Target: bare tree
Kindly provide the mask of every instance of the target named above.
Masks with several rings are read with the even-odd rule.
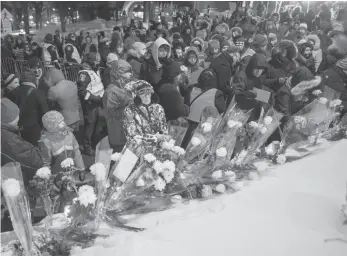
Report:
[[[27,2],[23,1],[22,3],[21,1],[22,11],[23,9],[24,21],[24,27],[26,34],[29,34],[30,33],[29,20],[29,2]]]
[[[55,2],[56,7],[57,7],[60,19],[61,24],[61,28],[63,33],[66,32],[66,22],[65,18],[68,16],[69,7],[68,2],[62,2],[58,1],[60,2]]]
[[[34,6],[35,10],[35,17],[36,29],[42,28],[42,18],[43,6],[44,6],[43,2],[42,2],[36,1],[38,2],[32,2]]]

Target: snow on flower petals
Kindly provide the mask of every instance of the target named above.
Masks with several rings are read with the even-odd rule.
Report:
[[[285,155],[281,154],[277,156],[276,161],[278,164],[282,165],[286,162],[286,158]]]
[[[91,175],[92,173],[95,177],[97,181],[101,181],[106,179],[106,169],[104,165],[102,163],[98,162],[94,164],[89,168],[91,171]]]
[[[116,162],[120,161],[120,160],[122,156],[122,154],[117,152],[111,155],[111,160]]]
[[[154,183],[154,188],[159,191],[163,191],[165,188],[166,184],[164,180],[163,179],[159,177]]]
[[[151,153],[148,153],[144,155],[144,160],[148,162],[148,163],[152,163],[152,162],[156,161],[156,157]]]
[[[94,191],[93,187],[92,187],[88,185],[83,185],[85,186],[81,186],[78,191],[78,202],[79,200],[80,204],[86,206],[84,207],[88,207],[88,205],[92,205],[94,206],[97,199],[97,198]]]
[[[173,180],[174,176],[174,172],[173,172],[168,169],[167,169],[163,171],[162,174],[164,178],[166,183],[169,183]]]
[[[201,140],[197,137],[193,137],[191,140],[191,142],[193,146],[197,146],[201,144]]]
[[[216,153],[217,157],[225,157],[227,154],[227,149],[224,147],[222,147],[218,149],[217,148]]]
[[[51,171],[49,167],[43,167],[39,169],[38,169],[36,173],[36,177],[37,176],[43,179],[47,179],[47,180],[49,179],[51,175]]]
[[[212,129],[212,125],[210,123],[206,122],[202,124],[203,132],[206,133],[210,132]]]
[[[185,154],[185,150],[182,148],[178,146],[174,146],[172,150],[174,152],[180,156],[184,155]]]
[[[266,117],[265,117],[264,122],[265,126],[266,124],[267,126],[271,124],[273,120],[272,117],[268,116]]]
[[[2,187],[5,194],[11,197],[14,197],[19,195],[21,190],[20,188],[20,184],[18,180],[16,179],[10,178],[6,180],[3,183]]]
[[[228,127],[231,128],[238,127],[239,129],[242,125],[242,123],[238,121],[230,120],[227,122]]]
[[[318,100],[319,103],[323,104],[327,104],[328,100],[328,99],[324,97],[320,97]]]
[[[66,168],[70,168],[74,166],[74,162],[72,158],[67,158],[61,162],[61,168],[66,169]]]

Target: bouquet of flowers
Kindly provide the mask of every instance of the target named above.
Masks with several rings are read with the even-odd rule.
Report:
[[[347,114],[345,114],[341,119],[330,128],[326,131],[324,133],[323,132],[321,137],[330,140],[334,141],[339,140],[343,138],[347,138]]]
[[[205,154],[209,150],[212,140],[220,121],[218,112],[216,108],[212,107],[206,107],[202,113],[201,120],[199,125],[195,131],[193,136],[187,147],[186,152],[187,152],[185,158],[188,162],[192,162],[196,158],[200,159],[204,158]]]
[[[271,160],[272,162],[276,164],[283,165],[286,161],[286,156],[283,154],[281,154],[281,143],[278,141],[274,141],[268,145],[264,148],[262,153],[261,156]]]
[[[31,214],[27,196],[23,181],[20,165],[12,162],[5,165],[1,167],[1,178],[2,188],[9,212],[10,212],[11,219],[14,230],[21,244],[26,255],[35,255],[35,251],[33,245],[33,230],[31,222]]]
[[[187,120],[186,120],[183,118],[179,118],[176,120],[172,120],[168,122],[168,134],[175,140],[175,144],[176,146],[180,146],[187,131],[189,125],[188,124]]]
[[[236,142],[238,135],[238,133],[250,117],[251,111],[246,112],[240,109],[234,99],[233,99],[229,107],[221,121],[214,137],[212,140],[211,151],[212,156],[216,159],[220,159],[225,160],[225,159],[230,160],[233,153]]]
[[[283,115],[277,112],[271,107],[265,114],[264,108],[258,122],[253,121],[248,124],[247,131],[249,135],[248,143],[247,147],[232,159],[232,164],[236,166],[244,166],[249,164],[257,150],[262,146],[275,130],[279,127],[281,119]]]

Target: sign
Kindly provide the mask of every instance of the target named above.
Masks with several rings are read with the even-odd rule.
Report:
[[[4,34],[4,35],[12,32],[12,21],[13,17],[11,13],[8,10],[4,8],[1,12],[1,20],[2,34]]]

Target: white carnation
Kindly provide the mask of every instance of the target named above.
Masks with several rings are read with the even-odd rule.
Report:
[[[212,129],[212,125],[210,123],[206,122],[202,124],[203,132],[206,133],[210,132]]]
[[[339,99],[334,99],[336,100],[332,100],[329,105],[331,109],[332,108],[336,107],[342,104],[342,101]]]
[[[97,181],[101,181],[106,179],[106,169],[104,165],[102,163],[98,162],[94,164],[89,168],[91,171],[91,175],[92,173],[95,177]]]
[[[159,161],[155,161],[154,166],[153,164],[153,168],[157,174],[161,173],[164,169],[163,163]]]
[[[36,177],[37,176],[43,179],[47,179],[47,180],[49,179],[51,175],[51,171],[50,168],[46,167],[41,167],[43,168],[38,169],[36,173]]]
[[[250,178],[248,179],[255,180],[259,178],[259,177],[257,173],[255,172],[250,172],[248,176]]]
[[[316,140],[316,136],[309,136],[308,138],[308,142],[311,144],[315,142]]]
[[[273,120],[272,117],[268,116],[266,118],[265,116],[264,123],[266,125],[270,125],[271,124]]]
[[[237,165],[240,165],[243,161],[245,157],[246,157],[248,152],[246,150],[242,150],[237,157],[235,161],[236,166]]]
[[[168,183],[169,183],[173,180],[174,176],[174,172],[171,171],[167,169],[163,171],[162,174],[167,184]]]
[[[175,163],[169,160],[167,160],[163,162],[162,168],[166,170],[168,170],[172,172],[174,172],[176,168]]]
[[[94,206],[97,199],[97,198],[94,191],[93,187],[92,187],[88,185],[83,185],[85,186],[80,187],[78,191],[78,202],[79,200],[80,204],[86,206],[84,207],[88,207],[88,205],[92,205]]]
[[[322,92],[321,90],[315,90],[311,93],[315,96],[318,96],[323,93]]]
[[[224,147],[222,147],[218,149],[217,148],[216,153],[217,157],[225,157],[227,154],[227,149]]]
[[[222,178],[223,174],[221,170],[216,170],[218,171],[214,171],[212,174],[212,178],[214,179],[218,179]]]
[[[257,171],[261,172],[265,171],[268,167],[268,164],[264,162],[259,163],[256,167],[257,169]]]
[[[324,97],[320,97],[318,100],[319,103],[323,104],[327,104],[328,100],[328,99]]]
[[[65,160],[61,162],[61,168],[66,169],[66,168],[70,168],[74,166],[74,162],[72,158],[66,158]]]
[[[122,154],[117,152],[111,155],[111,160],[116,162],[120,161],[120,160],[122,156]]]
[[[193,137],[191,140],[191,142],[193,146],[197,146],[201,144],[201,140],[197,137]]]
[[[286,162],[286,158],[285,155],[281,154],[277,156],[276,161],[278,164],[282,165]]]
[[[242,123],[238,121],[230,120],[227,122],[228,127],[231,128],[238,127],[238,128],[242,127]]]
[[[151,153],[148,153],[144,155],[144,160],[148,162],[148,163],[152,163],[152,162],[156,161],[156,157]]]
[[[185,150],[182,148],[178,146],[174,146],[172,150],[174,152],[180,156],[184,155],[185,154]]]
[[[169,150],[173,150],[172,149],[174,146],[174,142],[173,144],[169,142],[171,141],[164,141],[162,144],[162,148]]]
[[[3,183],[2,187],[5,194],[11,197],[15,197],[19,195],[21,190],[19,181],[18,180],[13,178],[6,179]]]
[[[261,131],[261,134],[266,134],[268,131],[267,127],[263,126],[265,127],[262,127],[260,131]]]
[[[212,189],[211,187],[207,185],[203,185],[203,187],[201,191],[201,194],[203,198],[206,198],[211,196],[212,194]]]
[[[257,125],[259,124],[254,121],[251,121],[249,124],[250,127],[255,129],[258,128],[259,125]]]
[[[275,154],[274,148],[272,144],[269,144],[266,148],[265,146],[265,151],[267,155],[272,156]]]
[[[144,180],[140,177],[136,182],[136,186],[139,187],[143,187],[145,184]]]
[[[224,185],[222,184],[218,184],[215,189],[218,193],[224,193],[226,189]]]
[[[165,188],[166,184],[164,180],[163,179],[159,177],[154,183],[154,188],[159,191],[163,191]]]
[[[231,185],[232,189],[234,189],[236,191],[240,191],[243,187],[243,183],[241,182],[236,182]]]

